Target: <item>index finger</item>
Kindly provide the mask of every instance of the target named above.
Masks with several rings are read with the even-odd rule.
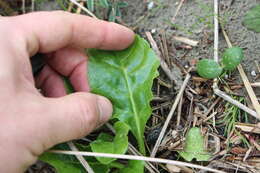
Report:
[[[16,25],[16,27],[21,29],[22,33],[25,38],[27,43],[27,47],[28,51],[31,55],[37,52],[48,53],[59,49],[64,47],[71,46],[79,47],[84,48],[94,48],[110,50],[111,49],[115,50],[119,50],[123,49],[127,47],[133,42],[134,38],[134,33],[129,29],[123,26],[117,24],[104,21],[81,15],[73,14],[67,12],[61,11],[57,11],[55,12],[41,12],[31,13],[12,18],[12,19]]]

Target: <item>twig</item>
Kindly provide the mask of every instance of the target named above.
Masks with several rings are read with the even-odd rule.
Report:
[[[68,12],[72,12],[73,4],[74,3],[70,2],[67,10]]]
[[[161,66],[166,75],[168,76],[170,80],[174,80],[173,74],[172,73],[167,64],[163,59],[160,51],[159,50],[159,49],[157,45],[150,32],[145,32],[146,35],[153,49],[156,53],[158,56],[159,57]]]
[[[78,160],[79,160],[82,165],[86,170],[88,173],[95,173],[91,167],[89,165],[82,155],[75,155]],[[72,142],[68,142],[67,144],[68,144],[71,150],[75,152],[79,152],[77,148]]]
[[[240,63],[237,68],[238,68],[240,74],[243,81],[248,94],[255,109],[258,115],[258,119],[260,119],[260,105],[254,92],[246,75]]]
[[[259,73],[260,73],[260,67],[258,62],[256,60],[255,63]]]
[[[175,77],[175,74],[173,74],[169,67],[162,57],[161,52],[160,52],[158,47],[150,32],[145,32],[146,35],[151,45],[151,46],[156,53],[160,60],[160,64],[163,70],[170,80],[175,82],[176,84],[177,82],[177,81]]]
[[[260,120],[260,118],[255,111],[252,110],[246,106],[235,100],[219,89],[217,85],[217,79],[215,79],[213,85],[213,89],[215,94],[227,101],[235,105],[246,112],[253,116],[259,120]],[[217,63],[218,61],[218,34],[219,30],[218,19],[218,0],[214,0],[214,14],[215,12],[214,19],[214,55],[214,59]],[[228,45],[228,47],[232,47],[232,45],[226,33],[222,27],[222,31],[226,41]]]
[[[94,18],[97,19],[97,17],[90,11],[82,5],[75,0],[71,0],[69,1],[73,3],[79,7],[89,15]]]
[[[260,118],[260,105],[255,94],[249,81],[244,71],[242,66],[241,65],[240,63],[237,67],[244,84],[245,87],[249,96],[254,107],[257,113],[257,116],[259,120]],[[226,41],[228,45],[228,47],[232,47],[231,41],[230,40],[227,35],[227,34],[223,28],[222,27],[222,31]]]
[[[158,138],[154,147],[151,153],[151,157],[155,157],[157,151],[161,143],[162,139],[164,136],[166,130],[171,119],[176,108],[183,93],[190,78],[191,77],[189,73],[187,73],[187,74],[180,90],[177,96],[176,97],[176,98],[172,107],[169,114],[168,115],[163,127]]]
[[[120,159],[135,160],[139,160],[151,162],[161,163],[174,165],[181,166],[185,166],[194,168],[199,169],[205,170],[217,173],[225,173],[225,172],[218,170],[202,166],[194,164],[179,161],[163,159],[159,158],[155,158],[140,156],[128,155],[112,154],[104,153],[86,152],[71,151],[57,150],[49,150],[48,152],[59,154],[74,155],[89,156],[96,157],[115,158]]]
[[[191,46],[195,46],[194,47],[198,45],[199,42],[194,40],[192,40],[186,37],[174,36],[173,37],[174,39],[183,43],[187,44]]]
[[[174,22],[181,8],[181,7],[183,4],[185,0],[181,0],[179,4],[173,17],[171,21],[172,22]]]
[[[31,0],[31,11],[34,11],[35,4],[35,0]]]
[[[26,13],[25,6],[25,0],[22,0],[22,11],[24,15]]]
[[[166,35],[165,31],[162,31],[161,33],[162,39],[163,50],[162,48],[163,52],[164,51],[165,58],[167,62],[169,67],[171,68],[171,63],[168,50],[167,42]]]
[[[218,103],[221,99],[221,97],[218,97],[213,103],[207,111],[203,116],[207,117],[208,115],[213,109],[216,105],[217,103],[218,105]]]
[[[178,111],[177,116],[176,127],[179,128],[180,124],[182,109],[183,95],[182,93],[179,104],[178,105]]]
[[[249,114],[254,117],[258,119],[259,121],[260,119],[255,111],[254,111],[246,106],[242,104],[236,100],[235,100],[226,94],[222,91],[217,88],[212,88],[214,89],[214,93],[220,97],[236,106]]]
[[[76,11],[76,14],[80,14],[82,9],[83,8],[78,7]],[[84,2],[82,1],[78,3],[82,6],[84,5]]]

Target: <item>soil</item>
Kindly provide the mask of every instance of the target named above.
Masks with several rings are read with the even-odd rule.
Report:
[[[178,6],[179,1],[165,0],[155,1],[153,8],[148,10],[148,4],[152,2],[140,3],[140,0],[127,1],[130,5],[124,10],[123,21],[132,26],[137,28],[137,32],[142,34],[146,31],[155,31],[154,35],[158,34],[163,29],[166,33],[168,43],[177,46],[181,44],[173,39],[173,35],[182,36],[199,41],[199,45],[191,50],[186,54],[187,50],[181,50],[175,51],[175,54],[172,58],[180,59],[184,65],[191,61],[192,59],[209,58],[213,58],[213,43],[214,37],[213,13],[213,0],[185,0],[181,8],[172,25],[170,22],[174,15]],[[246,29],[242,24],[243,17],[249,9],[259,3],[259,0],[252,0],[248,1],[242,0],[220,0],[220,19],[221,23],[224,23],[224,27],[233,45],[237,45],[244,49],[245,57],[242,63],[245,70],[250,77],[252,71],[258,72],[255,61],[260,62],[260,34],[255,33]],[[219,45],[221,53],[227,46],[227,45],[222,34],[220,34]],[[144,15],[145,16],[143,20],[138,20]],[[186,58],[182,58],[184,54]]]

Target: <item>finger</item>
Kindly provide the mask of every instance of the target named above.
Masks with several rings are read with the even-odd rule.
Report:
[[[40,73],[35,79],[36,87],[41,89],[44,96],[49,97],[58,97],[65,96],[66,94],[66,89],[65,89],[63,80],[62,80],[60,75],[54,71],[47,65],[46,64]]]
[[[54,53],[47,58],[47,62],[53,69],[59,73],[64,76],[69,77],[71,83],[73,87],[76,91],[82,91],[89,92],[89,86],[87,76],[87,58],[83,49],[80,50],[80,49],[68,47],[59,50]]]
[[[47,147],[50,147],[58,143],[80,138],[85,136],[109,119],[112,113],[112,106],[109,100],[103,97],[88,93],[75,93],[61,98],[51,98],[47,99],[46,104],[48,112],[43,118],[41,122],[45,122],[47,133],[51,136],[43,140],[48,142]]]
[[[95,19],[90,17],[81,15],[73,14],[62,11],[54,12],[42,12],[32,13],[11,18],[15,25],[15,27],[21,29],[23,38],[25,37],[27,44],[27,49],[31,55],[38,51],[42,53],[46,53],[54,51],[64,47],[71,46],[86,48],[113,49],[118,50],[123,49],[127,47],[133,42],[134,38],[134,34],[131,30],[127,28],[117,24]]]

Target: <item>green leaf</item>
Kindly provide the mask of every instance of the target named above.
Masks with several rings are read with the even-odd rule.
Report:
[[[197,161],[208,161],[211,156],[205,151],[204,146],[204,139],[200,131],[200,128],[194,127],[187,132],[185,143],[184,151],[177,152],[185,159],[185,160],[190,161],[194,158],[196,158]]]
[[[127,151],[128,145],[128,138],[129,126],[124,123],[119,121],[117,122],[116,122],[114,126],[116,133],[114,140],[113,137],[107,134],[103,133],[102,133],[98,136],[97,140],[93,141],[90,145],[93,152],[109,153],[116,154],[123,154]],[[112,158],[108,158],[96,157],[96,158],[100,163],[104,164],[108,164],[117,159]]]
[[[256,32],[260,32],[260,4],[258,5],[257,5],[249,10],[245,16],[242,23],[243,23],[243,25],[249,29],[254,31]]]
[[[158,74],[157,69],[159,65],[159,61],[154,52],[146,41],[138,36],[136,36],[134,43],[128,48],[122,51],[106,51],[91,49],[89,52],[89,61],[88,65],[89,73],[89,79],[91,90],[94,93],[102,95],[110,99],[113,104],[113,118],[116,118],[128,124],[132,133],[133,133],[137,140],[141,154],[145,154],[144,135],[145,125],[151,114],[150,102],[153,96],[151,91],[153,80]]]
[[[109,2],[108,4],[107,0],[99,0],[101,6],[105,8],[109,8]]]
[[[118,2],[117,5],[119,8],[123,8],[128,6],[128,3],[126,2]]]
[[[85,171],[84,169],[78,161],[74,156],[64,155],[59,154],[49,153],[46,152],[39,157],[39,159],[51,165],[56,169],[58,173],[69,173],[73,172],[78,173],[84,173]],[[68,150],[70,148],[66,145],[68,144],[61,144],[54,147],[56,149]]]
[[[143,173],[144,171],[144,167],[145,163],[144,161],[134,160],[129,160],[128,165],[124,168],[120,170],[119,169],[119,173]]]
[[[209,59],[204,59],[200,60],[197,64],[197,71],[200,76],[204,78],[211,79],[218,77],[222,73],[222,69],[218,63],[213,60]]]
[[[239,47],[233,47],[226,49],[224,53],[223,54],[222,59],[222,63],[224,67],[225,70],[234,70],[237,66],[243,59],[244,58],[243,49]]]
[[[87,5],[88,9],[92,12],[94,11],[94,0],[87,0]]]
[[[109,13],[109,19],[107,19],[111,22],[115,22],[116,18],[116,12],[115,8],[112,7],[112,8]]]
[[[43,153],[45,154],[41,155],[40,160],[44,161],[51,165],[55,168],[58,173],[83,173],[85,172],[83,168],[81,168],[81,164],[77,161],[74,161],[70,158],[72,157],[57,154],[49,153]]]
[[[117,5],[116,8],[116,16],[120,18],[122,17],[122,15],[119,7]]]
[[[95,173],[109,173],[110,171],[109,166],[98,163],[92,163],[88,162],[89,164],[92,168]],[[73,173],[75,172],[70,172]]]

